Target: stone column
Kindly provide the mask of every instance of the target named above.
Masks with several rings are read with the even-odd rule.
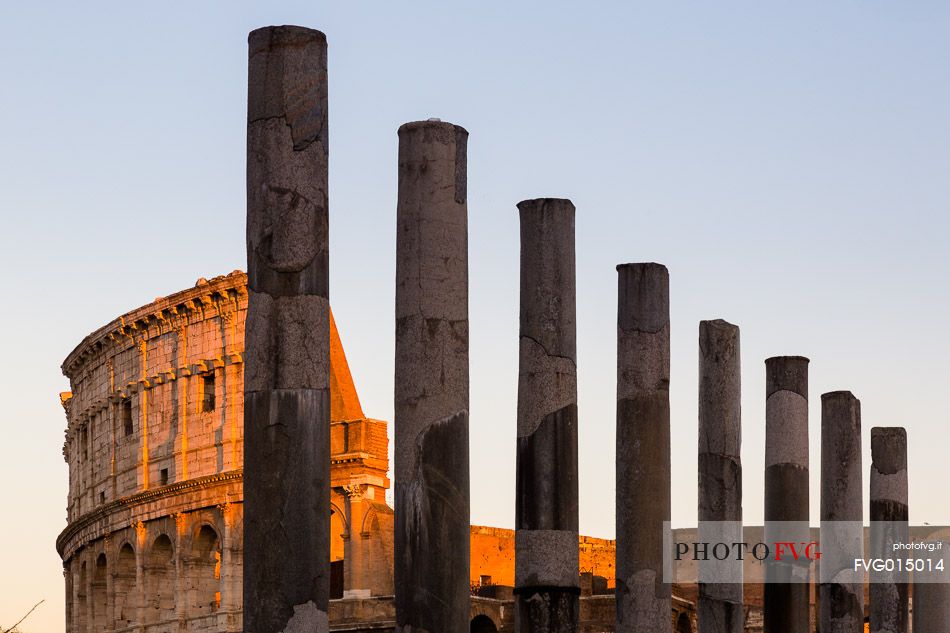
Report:
[[[113,544],[113,539],[111,535],[104,536],[104,547],[106,555],[106,601],[105,624],[107,632],[115,629],[115,595],[114,582],[115,560],[115,550]]]
[[[249,34],[248,126],[247,131],[247,201],[248,305],[245,336],[245,422],[244,499],[246,523],[244,557],[244,625],[246,633],[275,633],[282,631],[326,632],[329,594],[329,359],[327,143],[327,44],[323,33],[293,25],[258,29]]]
[[[186,579],[188,571],[185,559],[184,546],[187,529],[187,515],[183,513],[174,513],[173,516],[175,523],[174,548],[175,578],[175,612],[180,628],[184,630],[188,615],[188,608],[191,602],[188,598],[188,591],[186,587]]]
[[[74,606],[73,579],[73,575],[68,562],[64,562],[63,569],[63,573],[65,584],[65,617],[66,625],[65,629],[66,633],[75,633],[73,612]]]
[[[534,199],[518,203],[521,232],[519,370],[517,417],[516,512],[515,565],[516,629],[523,633],[565,633],[577,631],[579,591],[577,420],[576,358],[575,207],[568,199]]]
[[[671,629],[671,585],[663,582],[664,523],[671,519],[670,373],[669,273],[664,265],[652,263],[618,265],[616,464],[616,632],[621,633],[669,633]]]
[[[808,373],[809,359],[796,356],[772,357],[766,360],[766,424],[764,497],[765,543],[785,541],[797,544],[810,542],[809,513]],[[764,633],[807,633],[809,629],[809,588],[810,568],[808,559],[796,560],[787,554],[780,562],[772,561],[766,565],[766,583],[764,587]]]
[[[371,582],[368,578],[367,542],[362,533],[362,524],[368,506],[364,501],[364,487],[358,483],[350,483],[338,489],[344,498],[344,510],[349,531],[349,536],[344,542],[344,598],[367,598],[371,596]]]
[[[853,560],[864,556],[863,539],[862,472],[860,402],[849,391],[839,391],[822,394],[821,447],[821,541],[819,622],[822,633],[861,633],[863,629],[864,605],[863,574],[853,570]]]
[[[907,439],[906,430],[900,427],[873,427],[871,431],[871,443],[872,461],[870,472],[870,517],[871,557],[895,557],[893,544],[909,542],[908,507]],[[872,570],[869,588],[870,614],[870,633],[908,633],[908,580],[906,572],[877,572]]]
[[[394,565],[396,620],[399,633],[461,633],[469,630],[469,448],[468,431],[469,399],[468,285],[466,163],[467,132],[459,126],[435,120],[404,124],[399,130],[399,177],[398,181],[394,427],[395,431],[395,510]]]
[[[742,479],[740,453],[741,439],[741,396],[739,327],[722,320],[700,321],[699,334],[700,359],[699,376],[699,479],[698,512],[700,541],[716,542],[742,542]],[[717,577],[735,582],[699,582],[698,622],[701,633],[742,633],[744,624],[742,574],[742,560],[716,561]],[[700,561],[700,580],[708,578]]]
[[[928,572],[914,572],[913,597],[912,601],[913,609],[912,629],[913,633],[945,633],[950,630],[950,583],[936,581],[946,578],[947,571],[941,572],[932,570]],[[950,542],[943,538],[940,550],[925,555],[933,558],[934,561],[941,559],[946,560],[950,546]]]
[[[81,578],[80,574],[81,564],[80,557],[75,552],[70,562],[72,580],[70,587],[72,592],[70,604],[72,608],[71,621],[72,619],[72,627],[69,633],[85,633],[82,629],[81,624],[82,620],[80,595],[81,591]]]
[[[145,622],[145,616],[147,597],[147,590],[146,583],[147,581],[145,563],[146,558],[147,534],[147,529],[144,523],[140,521],[134,524],[136,539],[135,557],[136,567],[136,593],[135,597],[136,615],[135,630],[139,631],[144,630]]]

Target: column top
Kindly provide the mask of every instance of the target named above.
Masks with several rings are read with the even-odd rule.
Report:
[[[430,119],[407,122],[401,125],[397,130],[397,134],[401,136],[406,133],[425,129],[450,131],[454,133],[461,133],[468,135],[468,131],[462,126],[436,118],[428,118]]]
[[[266,37],[278,45],[284,45],[317,40],[326,41],[326,35],[322,32],[318,30],[295,25],[278,25],[261,27],[253,30],[248,34],[248,42],[251,43]]]

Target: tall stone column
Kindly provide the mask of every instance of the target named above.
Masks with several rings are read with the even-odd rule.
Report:
[[[669,275],[665,266],[653,263],[618,265],[616,463],[616,632],[621,633],[669,633],[671,629],[671,585],[663,581],[664,523],[671,519],[670,364]]]
[[[808,373],[809,359],[796,356],[772,357],[766,360],[766,425],[764,497],[765,543],[787,541],[797,544],[810,542],[809,513]],[[804,558],[797,560],[787,555],[780,561],[770,561],[766,566],[766,583],[764,587],[764,633],[807,633],[809,628],[809,561]]]
[[[515,559],[516,629],[523,633],[565,633],[577,631],[579,593],[577,415],[576,360],[575,206],[567,199],[545,199],[523,200],[518,206],[521,221],[519,372],[517,418],[516,511]]]
[[[329,403],[327,51],[326,37],[317,31],[290,25],[257,29],[249,34],[247,161],[247,201],[248,305],[245,333],[244,586],[244,625],[246,633],[276,633],[282,631],[328,631],[329,569]]]
[[[741,446],[741,396],[739,328],[723,320],[700,321],[699,334],[700,359],[699,376],[699,485],[698,512],[700,541],[713,543],[722,542],[729,544],[742,541]],[[744,624],[742,573],[742,560],[715,561],[716,577],[733,582],[703,582],[707,577],[704,563],[700,561],[700,575],[698,617],[699,630],[703,633],[742,633]]]
[[[912,629],[913,633],[945,633],[950,630],[950,583],[937,581],[946,578],[946,571],[940,572],[932,570],[913,573],[913,610]],[[940,549],[933,553],[932,558],[936,560],[946,559],[950,550],[950,542],[944,538]]]
[[[394,566],[396,621],[400,633],[461,633],[469,629],[469,398],[468,285],[466,150],[468,134],[462,127],[436,120],[408,123],[399,128],[394,422],[395,432],[395,509]]]
[[[900,427],[873,427],[871,431],[871,443],[872,461],[870,472],[870,519],[871,557],[894,557],[894,543],[909,543],[908,507],[907,438],[905,429]],[[908,633],[908,580],[906,572],[880,572],[872,570],[869,588],[870,614],[870,633]]]
[[[853,571],[854,558],[864,558],[860,402],[848,390],[822,394],[821,447],[821,541],[819,622],[822,633],[861,633],[863,629],[864,605],[863,574]]]

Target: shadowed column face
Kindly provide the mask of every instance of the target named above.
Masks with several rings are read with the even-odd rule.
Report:
[[[399,174],[397,216],[396,331],[394,422],[395,432],[395,513],[394,572],[397,629],[402,633],[462,633],[469,628],[469,446],[468,435],[469,379],[466,154],[467,132],[459,126],[435,120],[404,124],[399,130]]]
[[[742,542],[741,529],[736,529],[742,520],[741,463],[740,457],[741,437],[741,394],[739,328],[722,320],[700,321],[699,334],[700,361],[699,374],[699,500],[700,542]],[[742,582],[725,584],[701,582],[699,588],[698,620],[701,633],[741,633],[744,625]],[[730,578],[742,579],[742,561],[736,560]],[[732,522],[731,527],[717,528],[703,522]],[[700,579],[703,578],[703,563],[700,561]]]
[[[945,633],[950,630],[950,583],[942,582],[923,582],[936,580],[941,574],[933,570],[920,573],[915,571],[913,589],[913,633]],[[950,550],[950,542],[944,537],[937,539],[928,538],[929,541],[942,541],[941,547],[944,552]]]
[[[860,633],[863,629],[864,605],[863,575],[853,572],[853,560],[864,556],[863,539],[862,473],[860,402],[848,391],[839,391],[822,394],[821,447],[821,532],[822,558],[820,562],[820,592],[819,619],[822,633]]]
[[[663,581],[664,522],[670,521],[671,506],[670,485],[670,403],[669,398],[670,362],[669,274],[665,266],[652,263],[618,265],[616,481],[616,579],[616,632],[621,633],[651,633],[671,631],[671,586]]]
[[[327,631],[329,588],[329,362],[326,38],[321,32],[293,26],[256,29],[249,36],[247,171],[248,309],[245,333],[244,596],[244,626],[247,633],[276,633],[280,631]]]
[[[768,358],[765,362],[766,371],[765,518],[765,542],[788,541],[806,543],[810,541],[809,523],[808,398],[808,358],[793,356]],[[807,559],[798,564],[787,556],[782,562],[773,562],[766,566],[766,583],[764,587],[764,633],[807,633],[809,625],[809,567]],[[777,530],[770,529],[769,522],[781,522]]]
[[[579,589],[576,358],[574,221],[576,209],[568,199],[538,199],[519,202],[521,236],[520,297],[520,354],[517,423],[516,550],[517,630],[527,633],[567,633],[577,630]]]
[[[900,427],[873,427],[871,431],[872,462],[870,472],[870,489],[871,551],[872,557],[879,555],[890,557],[895,543],[909,543],[908,508],[907,438],[905,429]],[[875,633],[906,633],[908,629],[908,574],[873,571],[869,588],[870,612],[870,632]]]

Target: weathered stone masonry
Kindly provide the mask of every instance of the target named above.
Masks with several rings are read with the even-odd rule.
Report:
[[[62,364],[72,389],[61,396],[68,419],[64,455],[69,466],[68,524],[56,543],[65,565],[68,633],[134,630],[161,633],[165,631],[231,631],[242,631],[243,491],[243,381],[244,329],[247,299],[245,274],[237,272],[199,284],[126,314],[86,337]],[[331,452],[331,558],[339,566],[356,566],[359,571],[344,569],[342,589],[360,595],[392,595],[391,541],[392,511],[385,503],[388,467],[386,422],[365,418],[331,318],[330,432]]]

